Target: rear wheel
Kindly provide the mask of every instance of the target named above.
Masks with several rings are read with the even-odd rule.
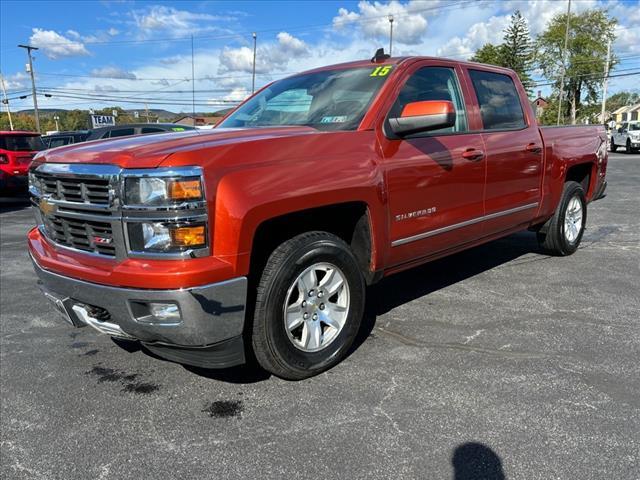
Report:
[[[570,181],[565,183],[560,203],[554,215],[537,234],[540,245],[551,254],[561,256],[570,255],[576,251],[581,241],[586,223],[587,206],[584,192],[580,184],[574,181]]]
[[[264,269],[258,286],[252,334],[252,345],[256,358],[262,367],[275,375],[286,379],[297,380],[309,377],[325,371],[343,359],[357,334],[364,310],[365,284],[356,259],[348,246],[340,238],[326,232],[308,232],[284,242],[271,254]]]
[[[610,151],[614,153],[617,151],[617,146],[614,141],[613,136],[610,141]]]

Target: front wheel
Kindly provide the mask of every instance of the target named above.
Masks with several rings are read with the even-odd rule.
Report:
[[[576,251],[582,238],[586,224],[587,206],[585,195],[581,185],[573,180],[565,183],[562,196],[558,207],[552,218],[547,222],[537,234],[540,245],[551,254],[559,256],[565,256],[570,255]]]
[[[615,153],[617,150],[617,146],[614,141],[613,138],[611,138],[610,143],[610,152]]]
[[[357,261],[350,249],[340,238],[326,232],[309,232],[297,236],[281,244],[270,256],[264,269],[258,286],[252,333],[252,345],[257,360],[264,369],[282,378],[296,380],[307,378],[327,370],[344,358],[358,332],[364,310],[365,284]]]
[[[631,147],[631,142],[629,138],[626,143],[626,153],[637,153],[639,149],[635,149]]]

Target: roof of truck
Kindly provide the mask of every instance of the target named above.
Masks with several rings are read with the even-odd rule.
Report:
[[[311,69],[300,73],[299,74],[336,69],[370,67],[378,65],[400,65],[404,63],[422,60],[447,61],[469,66],[480,66],[484,68],[489,68],[493,70],[501,70],[505,72],[513,72],[510,69],[491,65],[449,58],[428,56],[404,56],[400,57],[392,57],[376,62],[371,59],[367,60],[361,60],[336,64],[329,65]]]

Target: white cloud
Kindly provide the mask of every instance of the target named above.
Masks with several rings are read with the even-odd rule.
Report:
[[[437,50],[439,56],[465,59],[469,57],[479,48],[487,43],[499,43],[502,41],[503,31],[509,23],[510,19],[509,15],[503,16],[494,16],[484,22],[479,22],[472,25],[469,29],[464,37],[460,37],[456,36],[452,38]]]
[[[134,80],[137,78],[135,74],[117,67],[110,66],[91,70],[91,75],[102,78],[121,79],[125,79]]]
[[[299,58],[308,56],[310,52],[306,43],[286,32],[279,32],[276,37],[276,42],[271,42],[259,47],[256,57],[256,73],[267,73],[272,72],[276,69],[284,67],[292,60]],[[220,55],[221,72],[242,72],[251,73],[253,66],[253,49],[245,46],[238,48],[231,48],[225,47]]]
[[[23,89],[29,85],[28,81],[30,77],[26,74],[22,72],[17,72],[17,73],[3,77],[6,89],[10,90]]]
[[[112,27],[107,30],[107,34],[111,36],[115,36],[119,34],[121,32],[115,28]]]
[[[413,45],[420,43],[427,31],[428,24],[427,17],[437,11],[437,6],[445,4],[438,0],[427,3],[415,0],[404,4],[394,0],[388,3],[371,2],[363,0],[359,2],[357,11],[350,11],[344,8],[339,8],[337,16],[333,18],[333,27],[340,32],[355,28],[363,38],[370,39],[388,38],[390,31],[389,15],[393,15],[394,25],[394,41],[403,44]]]
[[[68,38],[52,30],[45,30],[38,28],[33,28],[30,40],[30,44],[39,48],[48,58],[55,59],[64,57],[83,56],[89,55],[89,51],[87,50],[82,42]]]
[[[132,11],[131,13],[136,27],[143,36],[148,36],[156,32],[160,32],[164,34],[169,34],[174,37],[183,36],[210,31],[224,31],[216,25],[220,22],[229,22],[235,20],[235,16],[226,15],[226,16],[213,15],[205,13],[197,13],[160,5],[155,5],[144,11]]]

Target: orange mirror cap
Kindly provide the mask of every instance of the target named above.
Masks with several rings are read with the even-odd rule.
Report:
[[[432,115],[438,115],[455,113],[455,109],[451,101],[436,101],[431,100],[425,101],[413,102],[406,104],[401,113],[401,117],[425,116]]]

